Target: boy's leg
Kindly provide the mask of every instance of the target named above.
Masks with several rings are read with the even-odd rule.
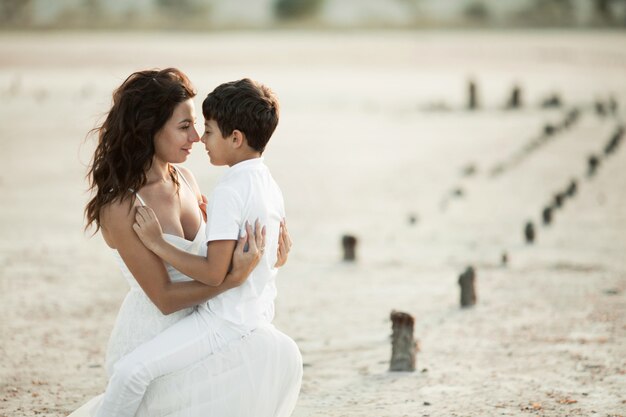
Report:
[[[158,377],[184,368],[198,361],[214,352],[228,342],[207,326],[208,324],[201,310],[193,313],[179,321],[151,340],[141,345],[117,362],[97,413],[95,417],[133,417],[141,402],[144,394],[151,381]]]

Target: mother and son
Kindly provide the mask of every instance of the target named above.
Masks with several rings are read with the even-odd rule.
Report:
[[[204,131],[201,138],[194,126],[196,119],[193,100],[196,93],[187,76],[175,68],[134,72],[113,92],[113,104],[103,124],[97,128],[98,143],[88,175],[94,196],[86,206],[87,227],[94,224],[112,251],[130,287],[117,318],[107,349],[107,369],[110,379],[105,393],[91,400],[70,416],[122,417],[143,416],[220,416],[290,416],[297,400],[302,377],[302,360],[295,342],[273,326],[276,270],[286,262],[291,243],[286,227],[282,193],[261,157],[279,121],[279,104],[271,89],[248,78],[222,84],[207,96],[202,105]],[[195,142],[202,141],[212,165],[229,167],[216,186],[208,201],[201,193],[191,171],[178,165],[187,159]]]

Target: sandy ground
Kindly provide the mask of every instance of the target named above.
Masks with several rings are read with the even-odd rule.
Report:
[[[436,33],[267,33],[244,34],[0,34],[0,403],[0,416],[64,416],[105,387],[104,357],[107,338],[127,287],[102,239],[82,232],[82,209],[87,198],[84,176],[94,142],[84,136],[108,108],[111,91],[134,69],[175,66],[186,71],[199,89],[198,109],[204,94],[221,82],[249,76],[272,86],[282,101],[282,120],[265,157],[286,196],[289,223],[295,244],[289,264],[280,272],[276,324],[297,341],[306,363],[302,391],[294,416],[610,416],[626,414],[626,140],[602,162],[596,176],[587,177],[587,157],[601,152],[626,113],[626,34],[590,32]],[[419,349],[415,373],[388,373],[391,349],[389,312],[394,309],[413,314]],[[575,123],[535,146],[500,175],[490,176],[491,170],[540,137],[546,123],[558,124],[573,106],[581,110]],[[458,275],[469,265],[476,267],[478,303],[473,309],[459,309]],[[207,194],[223,170],[209,166],[199,147],[187,163]],[[541,225],[541,210],[575,178],[578,193],[556,212],[551,226]],[[341,263],[340,236],[350,232],[359,238],[357,263]],[[482,108],[472,113],[464,110],[467,77],[477,80]],[[524,107],[516,111],[501,110],[514,82],[522,86]],[[591,104],[612,96],[620,104],[615,114],[600,116]],[[552,91],[562,95],[563,108],[542,110],[538,103]],[[536,224],[537,240],[532,246],[524,243],[522,229],[528,219]],[[462,174],[471,165],[475,175]],[[500,264],[505,251],[510,262]]]

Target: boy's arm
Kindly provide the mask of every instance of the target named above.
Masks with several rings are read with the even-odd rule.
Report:
[[[220,286],[228,274],[237,240],[222,240],[209,242],[206,257],[190,254],[168,243],[163,237],[160,225],[153,210],[148,207],[138,207],[133,228],[145,246],[166,262],[184,274],[198,281],[211,286]],[[256,266],[261,255],[253,238],[250,240],[246,258],[240,261],[238,270],[243,270],[249,273]],[[250,236],[253,228],[246,222],[246,231]]]
[[[144,246],[132,228],[135,218],[135,211],[129,207],[130,202],[126,201],[122,203],[116,202],[105,207],[102,212],[102,232],[108,236],[108,241],[115,248],[138,283],[145,293],[159,310],[166,315],[201,303],[229,289],[240,285],[250,274],[240,260],[249,255],[243,249],[246,238],[240,239],[234,257],[235,261],[232,270],[222,285],[218,287],[209,286],[197,281],[171,282],[162,260]]]

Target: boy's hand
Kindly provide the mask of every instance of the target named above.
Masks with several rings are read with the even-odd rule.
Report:
[[[280,224],[279,237],[279,242],[277,256],[277,261],[275,265],[276,268],[280,267],[286,264],[288,257],[288,255],[292,245],[292,242],[286,226],[286,221],[287,220],[283,219]]]
[[[246,221],[246,235],[239,238],[233,255],[232,268],[230,272],[227,276],[224,282],[232,288],[239,286],[244,282],[252,271],[258,264],[263,255],[265,248],[265,237],[266,233],[265,226],[261,229],[259,219],[255,223],[254,231],[250,224]]]
[[[133,229],[136,233],[142,242],[148,249],[153,250],[163,239],[161,226],[154,212],[151,208],[144,206],[136,207],[135,222],[133,225]]]

